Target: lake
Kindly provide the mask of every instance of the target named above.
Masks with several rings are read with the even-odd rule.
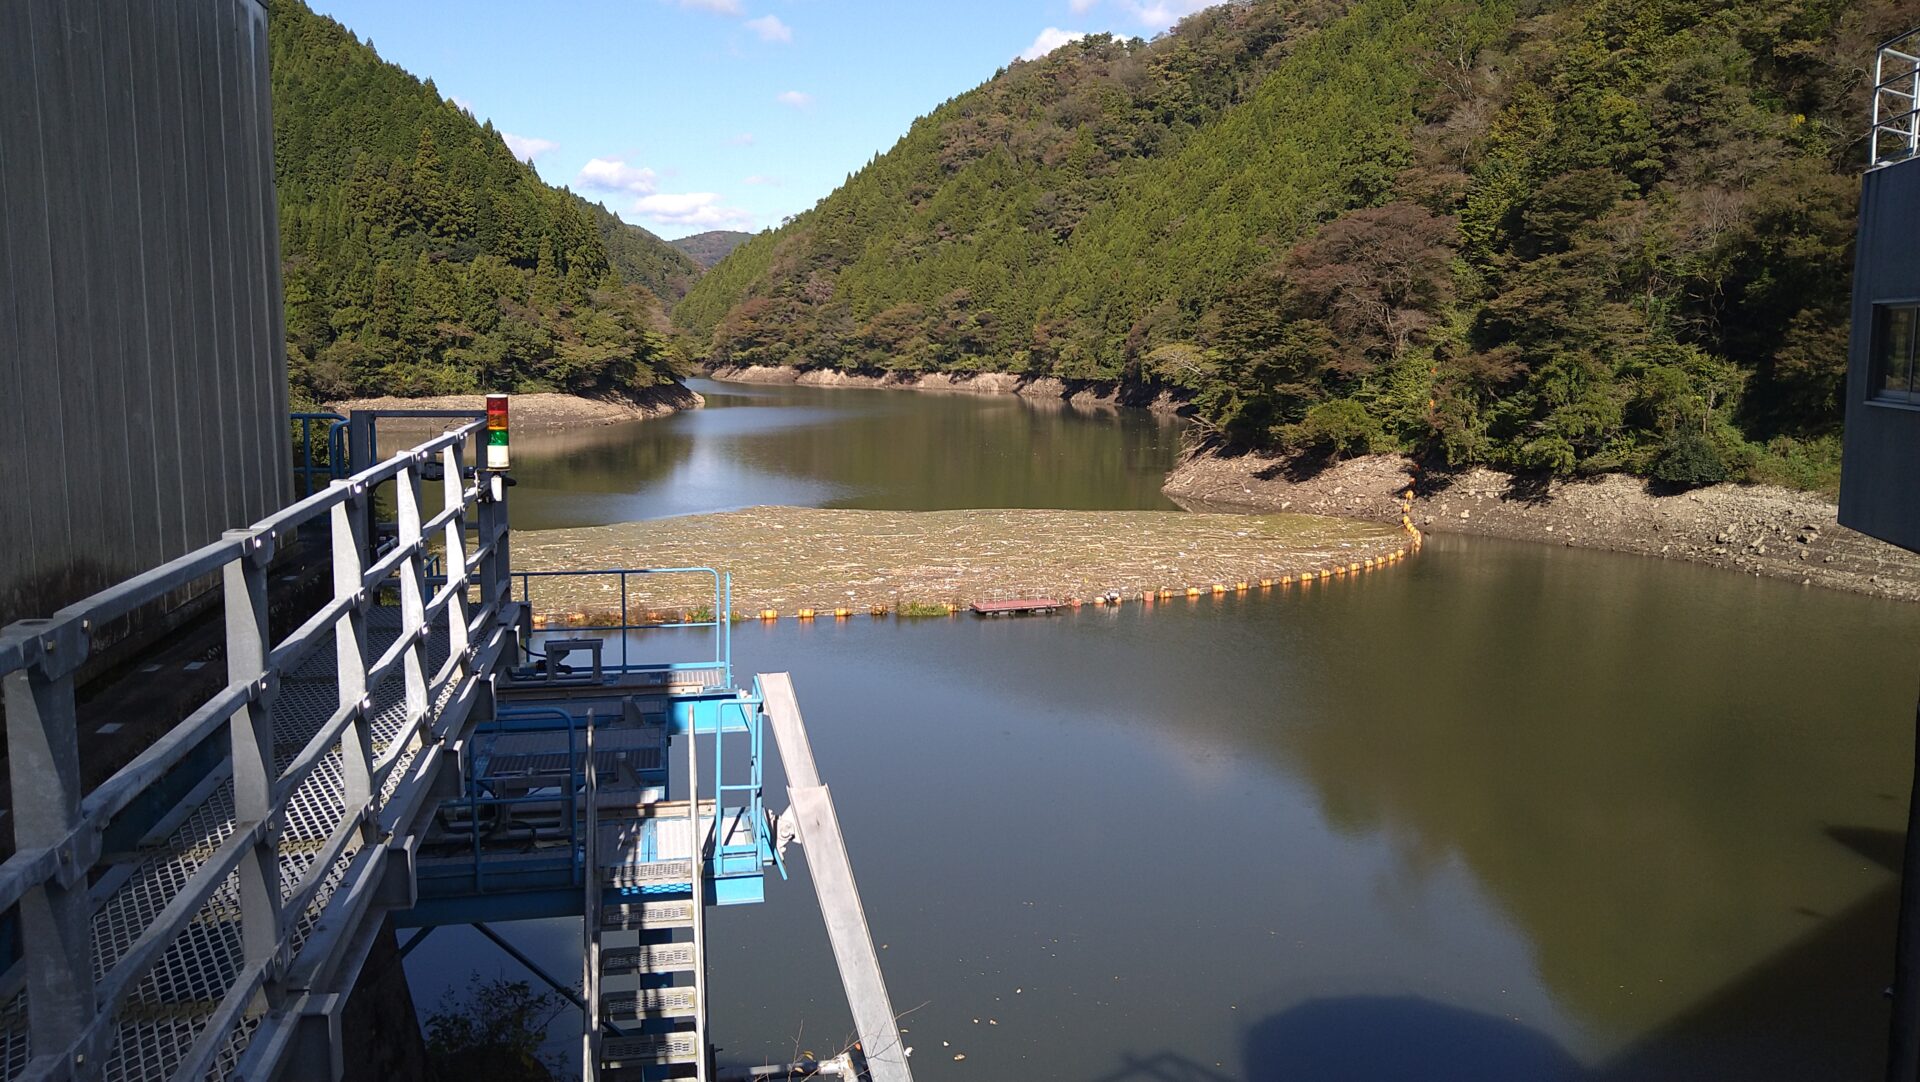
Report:
[[[1881,1069],[1899,856],[1911,762],[1919,609],[1639,557],[1439,535],[1408,565],[1319,588],[1007,621],[952,620],[745,624],[734,633],[737,672],[792,670],[823,774],[830,783],[919,1079],[1858,1079]],[[772,503],[913,509],[981,506],[1168,507],[1157,485],[1179,450],[1180,428],[1135,411],[1085,411],[1003,397],[697,383],[710,408],[670,419],[543,439],[516,436],[515,527],[569,526]],[[710,911],[712,1034],[727,1064],[838,1050],[851,1024],[803,867],[762,905]],[[521,976],[504,954],[449,928],[408,958],[417,998],[429,1006],[470,970]],[[578,974],[578,921],[519,925],[515,938],[563,975]],[[785,804],[777,769],[768,771],[769,803]]]

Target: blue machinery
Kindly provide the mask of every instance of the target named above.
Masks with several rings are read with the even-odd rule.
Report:
[[[376,462],[375,415],[303,417],[299,502],[219,541],[59,611],[0,631],[15,849],[0,867],[0,903],[13,954],[0,980],[0,1079],[338,1079],[343,1065],[341,1015],[379,928],[471,924],[523,960],[486,922],[582,915],[581,987],[583,1076],[602,1079],[715,1078],[706,1037],[705,907],[762,901],[767,868],[786,874],[775,833],[803,844],[865,1053],[802,1066],[810,1072],[909,1082],[906,1061],[826,787],[820,783],[788,677],[775,673],[733,686],[727,576],[707,567],[597,572],[621,594],[618,624],[533,631],[530,592],[565,575],[512,568],[504,475],[480,467],[481,420],[454,413],[451,431]],[[213,593],[224,612],[226,684],[99,785],[85,789],[74,678],[102,635],[184,595]],[[714,600],[703,616],[634,620],[626,602],[630,583],[665,576],[711,579]],[[769,722],[788,774],[791,809],[776,820],[764,805],[762,770]],[[691,660],[634,661],[634,656],[712,636]],[[316,585],[303,603],[280,593],[290,565]],[[171,699],[171,673],[125,677],[153,683],[153,700]],[[315,421],[327,422],[328,463],[311,459]],[[733,1076],[779,1076],[786,1064]],[[430,507],[422,482],[441,482]]]

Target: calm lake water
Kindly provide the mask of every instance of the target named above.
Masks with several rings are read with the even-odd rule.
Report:
[[[921,1080],[1865,1079],[1879,1070],[1912,730],[1920,609],[1656,560],[1440,535],[1411,564],[1329,587],[1019,621],[873,621],[740,627],[734,642],[739,672],[791,670],[842,821],[882,959]],[[521,447],[515,526],[575,524],[775,502],[887,507],[1162,506],[1156,487],[1179,433],[1138,413],[1088,415],[993,397],[704,385],[709,411],[602,433],[552,451]],[[712,1032],[726,1062],[759,1062],[840,1047],[851,1024],[803,869],[760,905],[712,911]],[[408,959],[418,997],[429,1005],[469,971],[520,975],[493,948],[446,930]],[[578,974],[578,922],[520,925],[515,935],[562,975]]]
[[[909,510],[973,508],[1174,509],[1159,488],[1178,451],[1180,426],[1138,410],[1074,409],[1059,401],[1035,401],[1013,396],[727,384],[695,379],[689,385],[708,399],[706,408],[655,420],[560,433],[517,435],[513,523],[517,530],[583,526],[770,505]]]

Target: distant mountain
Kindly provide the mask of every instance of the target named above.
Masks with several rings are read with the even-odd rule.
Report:
[[[1153,42],[1094,35],[1008,69],[936,109],[816,207],[748,242],[696,284],[673,316],[712,362],[883,370],[999,371],[1178,388],[1194,397],[1202,430],[1224,443],[1336,455],[1373,448],[1559,475],[1629,469],[1683,484],[1730,477],[1820,484],[1835,468],[1865,77],[1875,42],[1906,27],[1912,8],[1890,0],[1247,0],[1199,11]]]
[[[336,21],[315,14],[298,0],[269,0],[269,42],[290,377],[295,401],[310,402],[366,395],[555,390],[592,395],[629,395],[675,379],[676,359],[660,303],[641,283],[622,281],[621,262],[639,272],[679,253],[646,262],[644,240],[621,235],[610,252],[588,203],[546,184],[508,149],[499,133],[442,97],[434,86],[387,62]]]
[[[750,238],[752,234],[739,231],[717,230],[693,235],[670,242],[672,246],[687,254],[704,269],[710,269],[742,243]]]
[[[581,200],[584,208],[593,218],[613,266],[624,281],[639,284],[651,291],[669,307],[683,297],[706,267],[678,247],[679,242],[669,243],[644,228],[626,223],[603,205]]]

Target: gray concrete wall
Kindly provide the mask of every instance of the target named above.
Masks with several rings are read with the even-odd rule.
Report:
[[[1855,268],[1839,522],[1845,526],[1911,550],[1920,551],[1920,406],[1870,400],[1870,372],[1874,304],[1920,300],[1920,158],[1870,171],[1863,179]]]
[[[290,496],[290,459],[265,10],[257,0],[8,0],[0,5],[0,623],[39,614],[215,539],[281,505]]]

